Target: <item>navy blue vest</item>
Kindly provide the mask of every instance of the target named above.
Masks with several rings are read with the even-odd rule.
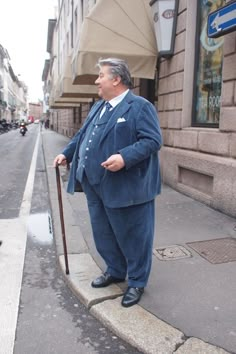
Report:
[[[108,158],[108,156],[103,156],[103,153],[100,148],[99,143],[104,130],[108,121],[112,114],[114,110],[106,111],[100,119],[100,116],[102,108],[98,111],[93,120],[87,128],[86,131],[85,136],[80,146],[78,159],[79,158],[78,166],[76,174],[76,177],[81,183],[85,172],[90,185],[99,184],[104,174],[105,170],[101,165],[102,162]]]

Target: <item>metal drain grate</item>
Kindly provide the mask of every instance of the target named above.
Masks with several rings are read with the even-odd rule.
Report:
[[[163,260],[176,260],[184,258],[188,258],[192,256],[190,252],[185,248],[183,246],[177,245],[167,246],[169,247],[158,248],[153,250],[153,253],[158,259]]]
[[[187,243],[187,245],[197,252],[197,253],[211,263],[216,264],[226,263],[236,261],[236,239],[230,237],[226,238],[225,238],[203,241]]]

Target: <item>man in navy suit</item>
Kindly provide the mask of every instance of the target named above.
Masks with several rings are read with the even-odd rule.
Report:
[[[95,82],[98,88],[98,95],[102,98],[92,108],[83,126],[63,151],[54,159],[54,166],[68,162],[72,162],[68,187],[68,192],[74,194],[76,182],[80,182],[86,195],[95,244],[98,252],[104,260],[107,267],[105,272],[91,283],[92,287],[97,288],[106,287],[113,283],[118,283],[128,279],[128,287],[122,299],[122,306],[128,307],[138,303],[147,284],[151,268],[154,231],[155,209],[154,199],[160,193],[161,181],[158,152],[162,144],[162,138],[156,109],[150,102],[139,96],[134,95],[130,90],[132,86],[131,78],[127,64],[124,60],[112,58],[98,60],[99,76]]]

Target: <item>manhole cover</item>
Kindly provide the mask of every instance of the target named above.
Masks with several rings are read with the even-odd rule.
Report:
[[[215,264],[226,263],[236,261],[236,239],[230,238],[231,237],[227,238],[224,238],[197,242],[187,243],[187,245],[197,252],[197,253],[211,263]]]
[[[192,256],[190,252],[185,248],[183,246],[177,245],[173,245],[171,246],[160,248],[154,249],[153,252],[154,255],[161,260],[175,260],[184,258],[188,258]]]

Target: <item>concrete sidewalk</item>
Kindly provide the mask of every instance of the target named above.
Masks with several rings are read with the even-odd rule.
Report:
[[[165,186],[161,195],[156,200],[156,230],[153,254],[153,266],[148,286],[139,304],[127,309],[119,305],[125,284],[120,287],[115,285],[102,289],[93,289],[90,282],[105,269],[105,265],[95,250],[84,193],[76,193],[73,197],[65,192],[67,173],[66,168],[60,168],[62,184],[63,205],[70,274],[65,274],[59,210],[55,171],[52,165],[53,159],[69,141],[69,139],[48,129],[41,132],[49,188],[54,234],[60,265],[68,285],[94,316],[115,333],[143,353],[178,354],[207,353],[236,353],[236,283],[235,279],[236,263],[236,220],[212,209]]]

